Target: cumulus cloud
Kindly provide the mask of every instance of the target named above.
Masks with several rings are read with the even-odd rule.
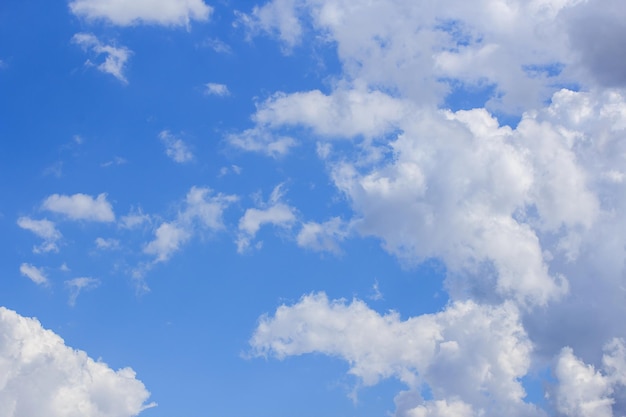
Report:
[[[265,31],[278,38],[290,50],[311,34],[335,47],[342,68],[326,93],[318,90],[275,93],[257,106],[252,127],[229,138],[239,148],[277,156],[269,150],[277,139],[305,129],[317,143],[318,155],[326,165],[336,188],[348,199],[353,215],[346,218],[347,230],[329,223],[305,223],[297,239],[300,246],[333,251],[345,232],[379,239],[383,248],[409,267],[433,258],[446,264],[446,288],[452,301],[439,318],[465,303],[473,303],[478,310],[514,305],[521,329],[535,344],[525,357],[527,363],[544,364],[552,360],[554,373],[560,373],[553,411],[568,416],[625,414],[626,408],[621,380],[621,345],[614,343],[610,353],[601,354],[604,342],[626,337],[621,317],[626,313],[623,278],[626,271],[625,166],[626,96],[623,91],[624,7],[616,0],[588,1],[481,1],[401,2],[297,1],[273,0],[239,17],[253,32]],[[342,308],[352,311],[353,305],[318,302],[315,309],[327,314],[327,328],[299,326],[297,331],[278,318],[289,314],[294,323],[314,323],[311,295],[294,306],[279,309],[273,319],[262,319],[259,329],[271,328],[276,344],[262,344],[262,353],[279,356],[316,352],[343,357],[356,375],[369,382],[359,363],[375,364],[391,350],[370,340],[342,340],[348,347],[325,342]],[[494,385],[484,389],[496,398],[489,407],[448,380],[443,392],[425,364],[404,374],[392,365],[370,381],[392,375],[404,381],[411,390],[397,397],[398,415],[535,415],[542,412],[525,406],[518,391],[506,400]],[[410,383],[409,374],[420,375],[433,389],[434,400],[424,401]],[[471,106],[456,102],[450,92],[462,96],[472,88],[482,92]],[[502,124],[495,115],[504,113],[519,116],[519,121]],[[360,360],[355,352],[370,346],[372,359]],[[454,343],[444,344],[443,351],[456,351]],[[417,328],[406,331],[420,340]],[[503,356],[510,350],[505,345],[498,346]],[[342,146],[331,145],[331,140],[343,140]],[[375,329],[378,318],[367,323]],[[480,358],[467,359],[478,366]],[[468,354],[460,346],[458,355]]]
[[[181,139],[176,137],[166,130],[159,133],[159,138],[164,145],[166,149],[166,155],[176,162],[179,163],[183,163],[190,162],[193,158],[193,154],[190,150],[187,144]]]
[[[89,195],[78,193],[71,195],[64,195],[54,194],[46,198],[42,204],[42,208],[62,215],[71,220],[79,220],[101,222],[112,222],[116,219],[111,205],[106,198],[108,196],[104,193],[99,194],[95,199]]]
[[[97,288],[100,284],[100,280],[95,278],[87,277],[78,277],[64,282],[66,287],[69,289],[70,295],[68,301],[69,306],[74,306],[79,295],[83,291],[91,290]]]
[[[0,306],[0,382],[0,416],[25,417],[44,415],[51,417],[65,417],[71,415],[113,417],[129,417],[138,415],[141,411],[156,404],[145,404],[150,394],[131,368],[123,368],[116,371],[100,361],[95,361],[88,357],[86,353],[66,346],[61,338],[49,330],[45,330],[37,320],[20,316],[15,312]]]
[[[220,194],[212,195],[212,189],[194,186],[188,192],[183,207],[174,220],[162,223],[155,229],[155,238],[144,246],[144,253],[155,256],[154,262],[163,262],[167,260],[196,234],[204,231],[215,232],[224,228],[222,216],[224,211],[229,205],[237,200],[236,196]]]
[[[41,285],[48,285],[48,279],[43,269],[39,268],[27,263],[22,263],[20,266],[20,273],[24,276],[28,278],[36,284]]]
[[[593,365],[586,364],[576,356],[570,347],[563,348],[557,358],[555,373],[559,383],[556,388],[556,399],[557,409],[566,416],[577,417],[610,417],[615,416],[613,406],[616,402],[615,393],[615,388],[625,386],[626,382],[626,349],[623,339],[614,339],[605,345],[603,359],[603,371],[595,369]],[[623,411],[626,398],[622,397],[620,407]]]
[[[230,92],[228,88],[225,84],[213,83],[207,83],[205,86],[205,94],[207,95],[211,95],[218,96],[222,97],[230,95]]]
[[[202,21],[208,20],[214,10],[202,0],[140,0],[129,3],[123,0],[72,0],[69,4],[70,11],[76,15],[91,20],[105,20],[116,25],[125,26],[140,24],[154,24],[170,26],[188,26],[191,20]]]
[[[35,220],[26,216],[18,218],[17,223],[20,228],[33,232],[34,234],[43,239],[43,243],[41,245],[33,247],[33,253],[58,252],[59,249],[57,243],[62,237],[61,233],[56,228],[55,224],[47,219]]]
[[[494,306],[482,306],[470,301],[452,303],[444,311],[401,320],[398,314],[393,312],[382,315],[371,309],[362,301],[329,300],[323,292],[305,296],[295,305],[279,307],[272,316],[263,316],[250,341],[253,355],[282,358],[314,352],[338,357],[349,363],[349,373],[359,378],[364,385],[374,385],[382,379],[395,377],[412,389],[419,389],[424,383],[430,387],[435,401],[411,405],[413,415],[445,415],[455,410],[466,413],[473,409],[486,415],[535,416],[543,415],[535,406],[524,402],[525,392],[518,379],[528,372],[532,345],[521,323],[518,309],[511,303]],[[445,403],[451,398],[457,398],[451,404]]]
[[[129,83],[124,74],[126,64],[133,52],[125,47],[118,47],[102,43],[95,35],[88,33],[77,33],[72,38],[72,42],[82,47],[84,50],[89,51],[97,57],[104,54],[104,62],[95,65],[90,59],[86,61],[86,66],[96,66],[99,71],[112,75],[124,84]]]

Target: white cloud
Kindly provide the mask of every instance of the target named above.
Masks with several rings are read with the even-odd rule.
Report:
[[[295,210],[294,208],[279,201],[282,197],[282,183],[274,188],[270,197],[269,204],[264,208],[249,208],[240,219],[238,227],[239,234],[236,242],[239,254],[243,252],[249,247],[252,240],[263,225],[270,224],[277,227],[286,228],[291,227],[296,220]]]
[[[341,252],[338,243],[345,239],[348,235],[348,226],[344,224],[340,218],[335,217],[323,223],[311,222],[304,223],[296,238],[298,246],[320,252],[329,252],[337,254]]]
[[[48,279],[43,269],[42,268],[38,268],[30,264],[26,263],[22,263],[20,266],[20,273],[38,285],[48,285]]]
[[[145,246],[144,253],[156,256],[155,262],[163,262],[169,259],[173,253],[179,250],[180,246],[189,240],[191,236],[191,231],[187,230],[184,227],[171,223],[164,222],[155,231],[155,238]]]
[[[229,134],[226,138],[229,144],[246,151],[262,153],[272,157],[277,158],[285,155],[296,145],[296,141],[292,138],[288,136],[275,135],[267,130],[259,128],[252,128],[236,134]]]
[[[129,417],[138,415],[141,411],[156,404],[145,404],[150,394],[131,368],[125,368],[115,371],[101,361],[95,361],[87,356],[85,352],[68,347],[60,337],[51,331],[43,329],[37,320],[20,316],[13,311],[0,306],[0,400],[0,415],[15,417],[45,416],[50,417],[85,416],[118,417]]]
[[[231,95],[230,94],[230,92],[228,88],[225,84],[213,83],[207,83],[205,86],[205,94],[208,95],[213,95],[222,97]]]
[[[79,193],[72,195],[64,195],[54,194],[46,198],[41,206],[46,210],[61,214],[72,220],[80,220],[100,222],[114,222],[115,216],[111,204],[107,201],[105,193],[99,194],[95,199],[89,195]]]
[[[188,26],[191,20],[204,21],[208,20],[211,15],[213,9],[202,0],[136,0],[129,2],[122,0],[72,0],[69,5],[71,12],[76,15],[91,20],[104,19],[116,25],[124,26],[140,24],[155,24],[171,26]]]
[[[557,412],[573,415],[626,414],[626,392],[615,372],[598,364],[603,341],[626,337],[622,318],[626,313],[624,278],[626,271],[626,171],[624,61],[617,52],[623,50],[626,12],[620,0],[457,1],[422,2],[273,0],[239,19],[255,31],[266,31],[277,37],[291,50],[306,36],[335,47],[342,68],[325,94],[317,90],[275,94],[257,106],[251,129],[231,136],[236,147],[277,156],[268,149],[279,138],[306,129],[317,143],[318,154],[330,170],[332,181],[348,200],[354,214],[345,218],[351,233],[379,238],[384,249],[409,266],[434,258],[445,264],[447,290],[453,307],[473,299],[478,309],[514,303],[521,312],[525,329],[537,347],[527,358],[539,367],[551,358],[560,357],[563,383]],[[470,394],[452,395],[454,381],[446,381],[446,396],[433,390],[433,401],[406,401],[399,415],[535,415],[538,410],[523,412],[517,397],[513,410],[486,408]],[[345,357],[354,373],[360,363],[373,363],[390,352],[388,345],[371,345],[371,359],[361,361],[328,341],[325,353]],[[303,227],[299,241],[323,248],[332,246],[322,240],[331,231],[312,221]],[[317,340],[304,325],[286,347]],[[493,111],[521,116],[519,125],[501,126]],[[452,104],[474,109],[454,111],[443,108],[449,91]],[[496,386],[484,389],[504,404]],[[468,104],[463,90],[478,91]],[[614,359],[614,369],[623,369],[621,359]],[[456,349],[454,343],[442,345],[451,352]],[[508,354],[508,346],[500,345],[502,355]],[[573,84],[579,92],[561,88]],[[438,386],[426,371],[431,387]],[[341,147],[329,144],[343,138]],[[623,356],[617,344],[615,358]],[[417,329],[408,332],[419,340]]]
[[[184,163],[192,161],[194,156],[185,142],[181,139],[176,137],[166,130],[159,132],[159,138],[166,148],[166,152],[167,156],[173,160],[178,163]]]
[[[141,208],[136,210],[132,210],[128,215],[121,216],[119,226],[126,229],[133,229],[138,227],[146,223],[151,223],[151,216],[142,212]]]
[[[585,364],[579,359],[574,356],[571,348],[564,348],[559,356],[555,371],[559,383],[557,393],[557,407],[559,411],[568,416],[575,417],[613,417],[612,409],[613,399],[609,397],[612,391],[608,380],[591,366]]]
[[[120,247],[120,243],[118,239],[110,238],[106,239],[101,237],[99,237],[95,239],[96,248],[104,250],[112,250],[117,249]]]
[[[77,298],[83,290],[84,291],[91,290],[97,288],[100,284],[100,280],[95,278],[87,277],[78,277],[64,282],[66,287],[69,289],[70,295],[68,301],[69,306],[74,306]]]
[[[155,238],[144,246],[144,253],[155,256],[154,262],[163,262],[167,260],[196,234],[206,231],[214,232],[224,228],[222,216],[224,211],[229,205],[237,200],[235,196],[222,194],[212,195],[212,189],[193,186],[187,194],[184,207],[173,221],[161,223],[155,231]]]
[[[25,216],[18,218],[17,223],[20,228],[31,231],[32,232],[45,241],[42,244],[33,248],[33,253],[58,252],[58,247],[57,243],[62,237],[61,233],[56,228],[54,223],[46,219],[38,220],[30,219],[32,218]]]
[[[231,54],[232,50],[230,46],[221,40],[217,38],[209,38],[201,43],[201,46],[210,48],[214,50],[215,52],[220,53]]]
[[[88,33],[77,33],[72,37],[72,42],[93,53],[97,57],[104,54],[104,61],[97,65],[97,69],[105,73],[112,75],[126,85],[128,82],[124,74],[126,64],[133,52],[125,47],[116,47],[112,45],[103,44],[95,35]],[[89,66],[94,65],[89,59],[85,64]]]
[[[541,416],[542,412],[532,405],[524,402],[525,392],[519,381],[529,370],[532,345],[523,328],[517,308],[510,303],[494,306],[482,306],[470,301],[450,303],[443,312],[402,319],[394,311],[382,316],[357,299],[347,304],[344,300],[329,301],[324,293],[305,295],[296,305],[279,307],[272,316],[262,316],[250,342],[253,354],[259,356],[271,355],[280,359],[307,353],[318,353],[341,358],[349,364],[349,373],[359,378],[364,385],[375,385],[382,379],[395,377],[412,389],[418,389],[426,383],[432,392],[434,402],[411,404],[412,411],[404,415],[448,415],[454,410],[468,414],[472,408],[477,411],[476,415]]]

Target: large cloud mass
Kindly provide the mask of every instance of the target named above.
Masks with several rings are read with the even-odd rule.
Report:
[[[142,382],[136,379],[134,371],[128,367],[115,371],[102,362],[97,362],[88,357],[85,352],[67,347],[62,339],[51,331],[43,329],[38,321],[34,319],[22,317],[13,311],[0,306],[0,415],[4,417],[28,417],[37,416],[60,417],[132,417],[154,404],[146,405],[149,394]]]
[[[303,229],[298,244],[336,251],[341,240],[354,235],[378,237],[384,249],[409,266],[434,258],[444,262],[450,303],[444,311],[403,321],[392,315],[382,316],[360,303],[329,302],[321,295],[307,296],[295,305],[280,307],[273,317],[262,319],[251,341],[254,352],[282,357],[317,351],[346,359],[352,372],[369,385],[391,375],[405,382],[410,390],[396,396],[397,416],[463,416],[540,415],[545,412],[525,403],[520,379],[532,370],[549,366],[556,379],[546,409],[565,416],[622,415],[625,402],[623,358],[626,260],[626,100],[623,52],[626,10],[618,1],[535,0],[523,1],[486,0],[477,2],[275,0],[256,8],[242,19],[252,31],[269,31],[289,50],[307,43],[309,31],[336,47],[342,70],[326,93],[318,90],[274,94],[258,105],[251,130],[263,137],[246,148],[264,152],[274,139],[304,131],[316,139],[335,186],[345,196],[353,212],[342,233],[325,233],[323,245],[313,240],[311,225]],[[422,399],[415,380],[430,385],[434,399]],[[473,103],[464,103],[453,96],[478,91]],[[455,327],[473,330],[472,345]],[[501,124],[513,114],[519,121]]]

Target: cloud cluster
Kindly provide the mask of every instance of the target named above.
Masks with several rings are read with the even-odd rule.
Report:
[[[330,302],[319,295],[305,297],[294,306],[280,307],[272,318],[263,317],[251,341],[255,352],[279,357],[316,352],[342,357],[350,364],[350,371],[368,384],[393,375],[410,388],[396,398],[398,416],[485,415],[541,415],[545,412],[525,403],[519,379],[534,365],[551,362],[558,380],[550,407],[565,416],[620,415],[626,395],[619,382],[626,371],[617,364],[612,372],[598,361],[605,343],[626,337],[620,318],[626,313],[623,279],[626,269],[626,188],[626,100],[621,51],[626,10],[616,0],[552,1],[406,2],[322,0],[282,1],[274,0],[240,18],[251,30],[269,32],[291,50],[314,36],[335,47],[343,70],[326,94],[318,90],[274,94],[256,107],[253,127],[228,139],[237,147],[273,155],[270,146],[304,127],[318,142],[318,153],[327,165],[333,182],[351,204],[352,218],[305,224],[297,239],[299,245],[338,252],[342,239],[358,235],[379,238],[384,249],[409,266],[434,258],[444,262],[447,274],[445,285],[452,303],[442,312],[401,321],[391,316],[380,316],[361,303]],[[491,347],[471,346],[450,329],[449,314],[460,318],[459,308],[470,305],[490,317],[483,326],[480,320],[463,323],[475,333],[475,343],[486,340],[502,317],[484,311],[506,311],[519,332],[510,338],[502,333]],[[475,89],[483,93],[476,108],[452,110],[445,107],[450,93]],[[423,341],[433,340],[443,359],[417,359]],[[415,381],[428,383],[435,399],[423,400]],[[502,125],[494,113],[518,115],[520,122]],[[392,340],[403,340],[415,357],[404,363],[406,355]],[[519,342],[527,348],[521,356],[508,358]],[[437,329],[442,339],[424,337],[423,329]],[[346,323],[364,323],[360,333],[342,325]],[[470,391],[479,386],[492,402]],[[520,364],[505,372],[498,369],[503,363]],[[579,30],[594,21],[601,30]],[[613,342],[614,352],[622,351],[618,342]],[[488,386],[476,376],[487,375]],[[347,145],[331,146],[340,139]],[[279,154],[286,155],[293,143]]]
[[[89,358],[85,352],[73,349],[65,345],[63,340],[51,331],[43,329],[37,320],[23,317],[12,311],[0,306],[0,415],[15,417],[45,416],[54,417],[80,416],[129,417],[138,415],[141,411],[156,404],[146,404],[149,394],[142,382],[136,379],[134,371],[128,367],[115,371],[102,362]]]

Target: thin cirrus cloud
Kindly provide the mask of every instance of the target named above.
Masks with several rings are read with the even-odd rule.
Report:
[[[65,286],[68,288],[69,292],[68,304],[73,307],[76,303],[77,299],[81,292],[91,290],[96,288],[101,284],[100,280],[95,278],[89,277],[77,277],[64,282]]]
[[[188,26],[191,20],[202,21],[208,20],[214,10],[202,0],[144,0],[129,2],[122,0],[74,0],[69,3],[70,11],[75,15],[91,20],[105,20],[116,25],[123,26],[142,24],[150,24],[170,26]]]
[[[94,66],[100,71],[111,75],[126,85],[128,81],[124,73],[126,69],[127,62],[132,54],[131,50],[123,46],[119,47],[101,42],[96,36],[90,33],[77,33],[72,38],[72,42],[78,45],[86,51],[92,54],[97,60],[102,54],[104,57],[104,61],[99,63],[93,63],[89,58],[84,65],[89,66]]]
[[[157,404],[146,402],[150,395],[142,382],[136,379],[134,371],[130,368],[123,368],[116,371],[103,362],[91,359],[85,352],[68,347],[60,337],[51,331],[44,329],[36,319],[23,317],[11,310],[0,306],[0,332],[3,336],[0,340],[0,372],[2,384],[0,384],[0,416],[23,417],[45,415],[51,417],[62,417],[70,415],[84,415],[110,417],[131,417]]]
[[[51,195],[45,199],[42,205],[43,209],[62,215],[70,220],[80,220],[98,222],[111,222],[115,221],[115,216],[112,206],[107,200],[107,195],[103,192],[95,198],[86,194],[79,193],[71,195],[65,195],[55,194]]]

